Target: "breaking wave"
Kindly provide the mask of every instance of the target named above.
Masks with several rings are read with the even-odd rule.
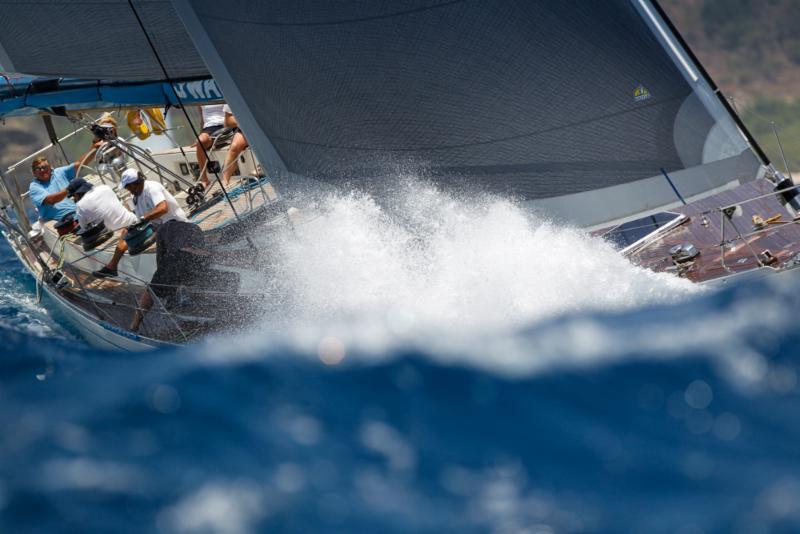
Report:
[[[306,349],[321,341],[380,350],[412,343],[461,349],[473,345],[477,339],[511,333],[542,321],[573,314],[627,310],[657,303],[677,303],[703,291],[700,287],[668,274],[660,274],[632,265],[602,239],[532,214],[510,200],[492,197],[460,198],[412,180],[401,181],[389,205],[365,193],[331,194],[321,198],[292,235],[272,245],[267,254],[283,301],[257,322],[258,336],[271,340],[291,341]]]
[[[601,239],[526,213],[524,209],[509,200],[488,197],[463,200],[419,184],[407,185],[388,207],[366,194],[331,195],[320,201],[313,219],[298,226],[294,238],[283,240],[275,253],[290,300],[289,313],[299,322],[311,323],[336,318],[382,315],[390,330],[445,328],[463,331],[507,329],[567,313],[618,310],[660,302],[675,302],[699,291],[696,286],[670,275],[658,274],[633,266]]]

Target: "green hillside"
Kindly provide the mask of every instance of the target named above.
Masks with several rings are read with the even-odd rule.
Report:
[[[662,0],[662,5],[698,57],[725,94],[733,100],[745,123],[773,161],[782,169],[782,161],[771,123],[775,123],[790,164],[800,170],[800,0]]]

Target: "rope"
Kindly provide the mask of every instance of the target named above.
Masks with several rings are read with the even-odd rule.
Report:
[[[180,96],[176,90],[175,85],[159,55],[156,48],[149,35],[134,5],[132,0],[127,1],[155,57],[179,105],[183,112],[185,117],[191,128],[195,138],[201,148],[206,154],[206,159],[208,160],[208,154],[205,149],[199,141],[199,134],[196,129],[189,116],[185,106]],[[222,191],[229,203],[236,218],[239,219],[239,216],[231,201],[227,197],[227,191],[223,185],[218,173],[214,172],[215,176]]]

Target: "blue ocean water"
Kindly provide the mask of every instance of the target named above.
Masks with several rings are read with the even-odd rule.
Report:
[[[460,236],[462,218],[438,242],[432,229],[419,256],[393,263],[393,243],[409,241],[396,227],[381,227],[380,215],[365,226],[361,216],[372,209],[353,198],[340,200],[330,214],[353,225],[339,228],[322,225],[334,252],[312,231],[315,247],[301,241],[283,252],[283,258],[304,281],[293,298],[295,327],[270,330],[274,317],[257,318],[258,326],[247,339],[220,338],[174,350],[122,355],[90,348],[35,300],[34,285],[4,241],[0,246],[0,337],[0,532],[489,532],[506,533],[599,532],[800,532],[800,411],[798,377],[800,278],[733,284],[719,291],[695,290],[678,281],[641,272],[585,237],[517,224],[507,210],[483,209],[481,231]],[[324,259],[373,235],[358,235],[378,227],[378,245],[340,270]],[[537,240],[570,249],[569,262],[551,250],[547,261]],[[484,252],[507,237],[511,242],[502,262]],[[531,278],[508,275],[518,262],[535,271]],[[541,256],[539,266],[528,262],[527,247]],[[354,296],[357,285],[369,287],[369,298]],[[462,239],[474,245],[466,262]],[[420,270],[416,262],[422,258],[434,269]],[[315,260],[292,265],[294,255]],[[321,268],[325,277],[302,270]]]

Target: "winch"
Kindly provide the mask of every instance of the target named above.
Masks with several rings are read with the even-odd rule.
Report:
[[[65,216],[58,222],[54,226],[59,236],[63,236],[72,233],[76,232],[79,226],[78,221],[74,218],[74,214],[70,213]]]
[[[108,240],[113,236],[113,232],[107,229],[104,223],[101,221],[78,233],[82,244],[84,252],[88,252],[94,249]]]
[[[51,272],[49,276],[49,281],[54,287],[58,289],[62,289],[69,286],[70,282],[64,273],[64,272],[59,269]]]
[[[143,252],[151,245],[155,242],[156,238],[154,226],[150,221],[142,221],[127,228],[127,233],[125,237],[126,244],[128,245],[128,252],[132,257]]]
[[[784,205],[795,218],[800,212],[800,193],[795,186],[794,182],[790,179],[785,177],[780,177],[773,190],[777,192],[779,191],[778,196]]]
[[[692,243],[682,243],[674,246],[670,248],[669,253],[672,260],[675,264],[681,264],[692,260],[698,256],[700,252]]]

